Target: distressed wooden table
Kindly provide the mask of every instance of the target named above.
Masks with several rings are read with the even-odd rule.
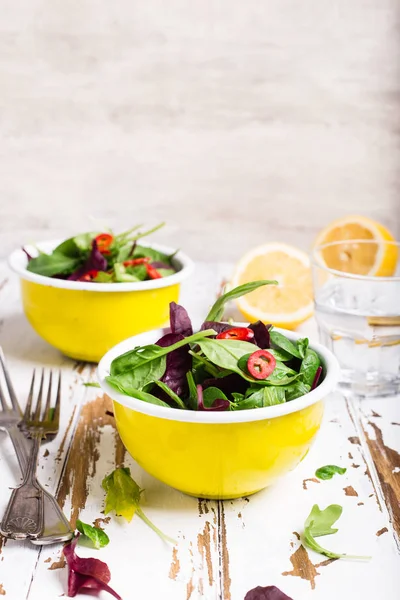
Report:
[[[315,445],[300,466],[274,487],[247,498],[223,502],[196,500],[162,484],[143,471],[125,452],[116,430],[109,399],[82,383],[95,380],[95,366],[68,360],[42,341],[31,329],[22,313],[17,280],[0,263],[0,342],[4,349],[17,391],[22,399],[26,397],[32,370],[35,366],[60,367],[63,373],[62,429],[56,439],[41,449],[39,472],[40,481],[54,493],[73,523],[78,518],[104,526],[111,540],[109,546],[98,552],[83,547],[78,550],[82,556],[96,555],[109,564],[112,575],[111,585],[127,600],[197,600],[242,600],[248,590],[259,585],[276,585],[295,600],[334,600],[338,598],[395,600],[399,597],[400,541],[400,397],[369,400],[347,399],[338,393],[328,398],[323,425]],[[60,545],[39,548],[30,544],[0,540],[0,594],[11,600],[51,600],[65,595],[67,575]],[[179,541],[175,547],[166,546],[138,517],[129,523],[102,515],[104,497],[101,482],[105,474],[122,464],[129,466],[135,479],[144,490],[144,508],[149,517],[165,532]],[[340,552],[371,555],[370,562],[343,560],[333,561],[304,548],[299,540],[305,518],[315,502],[322,508],[333,502],[344,506],[338,533],[323,540],[327,548]],[[194,317],[201,317],[230,270],[229,265],[199,265],[196,278],[183,289],[182,301]],[[0,510],[3,511],[11,487],[20,481],[17,463],[7,436],[0,431]],[[325,482],[315,479],[315,469],[326,464],[338,464],[347,468],[346,474]],[[315,325],[311,321],[301,328],[304,333],[315,336]]]

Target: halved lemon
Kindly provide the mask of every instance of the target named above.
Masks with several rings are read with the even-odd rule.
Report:
[[[361,216],[348,216],[334,221],[321,231],[316,240],[314,246],[336,242],[343,241],[343,244],[335,244],[321,250],[320,257],[327,267],[337,270],[360,275],[377,276],[390,276],[395,273],[398,255],[397,248],[394,244],[384,244],[379,243],[395,241],[393,235],[381,224],[369,218]],[[351,239],[369,241],[372,243],[347,244],[346,241]]]
[[[236,300],[237,306],[247,320],[253,322],[258,320],[289,329],[293,329],[312,315],[313,311],[313,298],[310,265],[307,254],[289,245],[281,243],[269,243],[255,248],[246,254],[237,265],[232,280],[232,288],[251,281],[263,279],[277,280],[279,285],[270,285],[264,286]]]

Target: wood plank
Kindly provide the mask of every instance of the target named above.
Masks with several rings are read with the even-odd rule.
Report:
[[[372,472],[379,481],[392,526],[399,551],[400,551],[400,410],[399,397],[374,398],[373,399],[359,398],[350,399],[349,402],[354,410],[355,416],[363,438],[368,446],[373,463]]]
[[[345,400],[338,394],[328,398],[323,426],[312,449],[299,467],[273,487],[248,498],[225,503],[225,516],[232,600],[242,599],[247,591],[258,585],[276,585],[294,599],[311,597],[315,599],[348,598],[350,593],[353,600],[380,597],[382,581],[385,581],[385,600],[395,600],[398,596],[398,581],[396,573],[399,563],[388,514],[380,509],[380,500],[366,466],[364,449],[357,441],[358,433],[348,414]],[[304,549],[299,539],[305,521],[314,503],[323,508],[332,503],[343,505],[343,513],[338,523],[339,532],[318,541],[332,551],[373,556],[368,562],[344,560],[331,561],[313,551]],[[336,475],[331,481],[319,481],[315,477],[315,469],[326,464],[335,464],[348,468],[344,476]]]

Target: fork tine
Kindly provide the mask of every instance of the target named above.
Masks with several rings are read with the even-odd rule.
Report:
[[[30,389],[28,396],[27,402],[24,413],[23,419],[26,421],[30,420],[30,415],[33,396],[35,379],[35,372],[36,374],[35,368],[32,375],[32,377]]]
[[[42,369],[42,373],[40,383],[39,391],[37,399],[36,407],[35,411],[33,415],[33,420],[38,421],[36,420],[40,420],[41,411],[42,405],[43,385],[44,381],[44,369]]]
[[[48,421],[50,418],[50,403],[51,399],[52,383],[52,371],[50,370],[49,380],[47,396],[46,403],[44,411],[43,420]]]
[[[57,394],[52,423],[58,427],[59,423],[60,413],[61,389],[61,369],[59,372]]]
[[[22,414],[22,412],[17,399],[8,371],[6,366],[4,354],[2,349],[0,345],[0,364],[1,364],[9,394],[12,406],[14,410],[18,411],[18,413]]]
[[[3,410],[6,411],[10,408],[9,407],[2,389],[1,382],[0,383],[0,402]]]

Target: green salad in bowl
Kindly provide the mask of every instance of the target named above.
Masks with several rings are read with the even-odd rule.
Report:
[[[90,232],[77,235],[66,240],[57,245],[50,253],[46,253],[36,247],[38,254],[35,258],[25,248],[23,249],[28,259],[27,270],[32,273],[53,278],[74,281],[100,283],[131,283],[159,279],[172,275],[176,273],[176,265],[173,259],[176,253],[166,254],[160,250],[139,244],[138,240],[160,229],[163,223],[145,232],[139,232],[140,224],[120,234],[116,234],[111,231],[105,232]]]
[[[238,287],[221,296],[211,309],[199,331],[194,334],[191,321],[185,308],[174,302],[170,303],[170,330],[154,343],[136,347],[112,359],[106,381],[119,392],[145,402],[161,406],[196,411],[237,411],[276,405],[291,401],[303,396],[318,386],[322,376],[322,367],[319,355],[310,347],[307,337],[293,341],[270,325],[259,322],[243,326],[221,322],[225,304],[229,300],[250,292],[261,286],[277,283],[273,281],[256,281]]]

